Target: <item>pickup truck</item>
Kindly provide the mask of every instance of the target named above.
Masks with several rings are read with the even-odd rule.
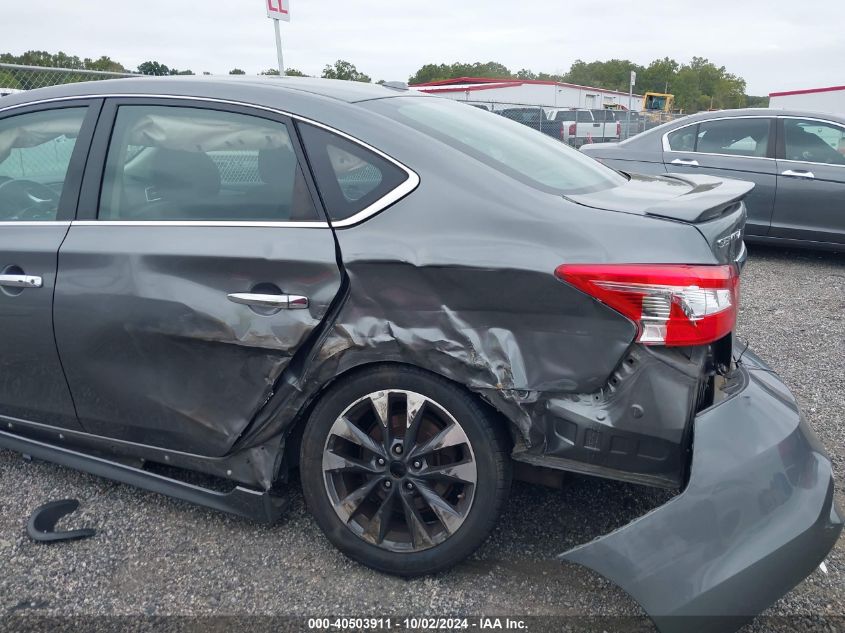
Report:
[[[597,110],[591,110],[595,121],[602,123],[602,127],[601,142],[616,142],[620,140],[622,128],[621,117],[625,114],[620,111],[611,109],[599,109]],[[599,140],[594,139],[594,142],[599,142]]]
[[[621,133],[621,122],[616,120],[616,113],[611,110],[553,110],[550,116],[552,120],[561,125],[560,132],[560,138],[572,146],[579,147],[587,143],[613,141],[618,141]]]
[[[548,115],[542,107],[513,107],[497,111],[497,113],[576,147],[592,142],[612,142],[620,140],[621,124],[615,111],[602,109],[592,110],[577,110],[551,109]]]

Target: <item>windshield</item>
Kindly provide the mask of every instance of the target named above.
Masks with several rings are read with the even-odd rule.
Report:
[[[627,182],[623,176],[548,135],[499,115],[479,110],[457,102],[439,98],[404,98],[400,97],[371,102],[371,107],[415,129],[440,140],[472,157],[528,184],[553,193],[569,194],[588,193],[618,186]]]

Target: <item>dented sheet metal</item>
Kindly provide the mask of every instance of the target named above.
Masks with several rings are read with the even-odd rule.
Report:
[[[336,313],[327,317],[319,339],[303,358],[293,360],[277,383],[273,396],[238,442],[238,447],[250,446],[284,434],[319,391],[344,372],[373,363],[398,362],[416,366],[447,377],[482,396],[509,420],[521,446],[542,448],[553,434],[558,403],[602,391],[631,348],[637,329],[628,319],[554,277],[553,271],[565,261],[713,263],[708,244],[692,226],[648,217],[586,208],[504,177],[490,188],[489,173],[464,160],[453,162],[457,173],[444,174],[435,168],[444,158],[437,146],[410,143],[406,136],[373,131],[372,142],[400,159],[407,154],[422,177],[420,186],[411,196],[362,224],[335,231],[348,285]],[[681,408],[681,415],[666,431],[673,455],[662,462],[668,468],[679,463],[681,429],[689,421],[688,404],[701,368],[684,360],[685,372],[670,371],[680,403],[665,408],[660,420],[649,418],[657,427]],[[613,411],[602,424],[630,424],[626,413]],[[659,473],[661,484],[676,482],[680,476],[676,467],[671,473]],[[643,400],[649,413],[657,415],[654,392]],[[590,461],[609,456],[589,452]],[[660,388],[652,382],[645,389]]]
[[[62,283],[57,284],[54,304],[56,340],[80,422],[88,433],[210,457],[225,456],[256,414],[272,395],[276,382],[296,352],[322,320],[342,283],[331,231],[291,228],[174,226],[72,225],[59,254]],[[309,308],[266,314],[228,300],[227,294],[242,292],[290,293],[309,297]]]
[[[561,559],[587,566],[619,585],[643,606],[662,633],[718,632],[733,631],[791,589],[819,565],[836,542],[842,528],[841,514],[834,502],[831,463],[812,430],[807,426],[787,388],[767,366],[747,352],[734,379],[740,381],[735,395],[698,415],[695,420],[691,478],[685,491],[665,505],[613,533],[563,554]]]

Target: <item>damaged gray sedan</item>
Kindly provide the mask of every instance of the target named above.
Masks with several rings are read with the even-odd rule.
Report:
[[[513,462],[680,490],[670,502],[627,526],[563,555],[614,580],[643,605],[662,630],[727,630],[765,608],[822,563],[841,531],[829,460],[786,388],[768,366],[734,340],[748,183],[694,175],[624,176],[529,128],[479,110],[403,89],[307,79],[140,78],[63,86],[5,98],[0,109],[0,390],[0,446],[253,519],[273,521],[285,512],[285,483],[298,471],[308,507],[330,541],[353,559],[390,574],[417,575],[441,571],[468,556],[485,540],[506,504]],[[182,475],[190,470],[215,477],[221,485],[200,487]]]

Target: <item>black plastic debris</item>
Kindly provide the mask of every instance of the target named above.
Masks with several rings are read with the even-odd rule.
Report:
[[[32,514],[27,524],[27,533],[35,542],[50,543],[90,538],[96,534],[96,530],[88,528],[66,531],[54,531],[57,523],[61,518],[72,513],[78,509],[80,501],[73,499],[65,499],[51,502],[38,507]]]

